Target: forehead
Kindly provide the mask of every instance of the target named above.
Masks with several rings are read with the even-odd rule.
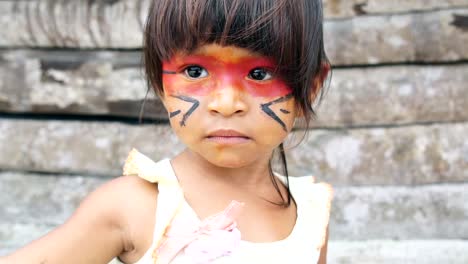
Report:
[[[207,44],[201,46],[194,51],[189,54],[180,52],[176,53],[175,57],[182,59],[185,57],[198,56],[206,58],[211,58],[221,62],[228,63],[237,63],[242,62],[246,60],[259,59],[266,59],[267,57],[255,52],[251,51],[247,49],[234,46],[222,46],[218,44]]]

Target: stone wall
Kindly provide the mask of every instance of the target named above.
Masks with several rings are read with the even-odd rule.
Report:
[[[304,141],[298,147],[292,147],[305,129],[299,125],[289,141],[288,164],[293,175],[314,174],[321,180],[330,182],[336,187],[330,229],[329,262],[338,264],[353,263],[468,263],[468,54],[468,0],[435,1],[431,0],[386,1],[382,0],[325,0],[325,26],[326,48],[334,67],[330,88],[319,108],[318,116]],[[141,30],[149,0],[125,0],[105,1],[1,0],[0,8],[0,205],[0,254],[8,252],[42,235],[68,218],[84,196],[105,181],[118,176],[127,153],[133,146],[156,160],[176,153],[183,148],[167,125],[166,115],[158,99],[150,94],[145,109],[144,124],[137,123],[140,107],[146,93],[146,86],[140,66]]]

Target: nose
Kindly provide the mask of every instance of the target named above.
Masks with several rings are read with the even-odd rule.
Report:
[[[232,85],[226,85],[222,87],[217,89],[212,95],[209,103],[208,108],[211,113],[219,114],[223,116],[228,117],[234,115],[242,115],[248,111],[248,105],[246,101],[245,94],[239,87]]]

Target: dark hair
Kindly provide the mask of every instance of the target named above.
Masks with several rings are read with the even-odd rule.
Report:
[[[144,38],[144,65],[149,87],[153,87],[156,93],[162,95],[162,62],[169,59],[178,51],[190,52],[205,44],[216,43],[222,45],[232,45],[256,52],[274,59],[278,65],[275,73],[283,79],[292,89],[298,111],[302,112],[307,128],[314,113],[312,106],[315,97],[323,95],[322,84],[329,70],[329,63],[325,53],[323,41],[323,17],[321,0],[153,0],[145,27]],[[283,165],[284,176],[288,177],[283,145],[281,144],[279,149]],[[291,198],[288,186],[288,200],[282,205],[289,205]],[[275,188],[280,191],[274,179]],[[270,160],[270,171],[273,178]]]

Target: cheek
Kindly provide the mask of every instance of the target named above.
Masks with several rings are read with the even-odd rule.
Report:
[[[290,130],[292,127],[297,116],[296,106],[295,104],[295,100],[292,99],[279,106],[279,112],[277,112],[280,117]]]
[[[175,94],[176,88],[178,86],[180,86],[180,80],[177,79],[175,75],[171,74],[164,74],[163,77],[162,81],[163,85],[163,90],[166,96],[172,95]]]
[[[287,133],[286,131],[291,131],[294,121],[297,116],[295,104],[295,100],[289,96],[283,96],[281,97],[277,97],[269,98],[266,100],[258,100],[256,101],[259,106],[258,110],[262,117],[261,118],[265,120],[265,125],[269,127],[265,130],[271,129],[273,131],[279,130]],[[274,102],[282,99],[286,97],[285,101],[281,101],[277,103]]]
[[[269,83],[258,83],[250,81],[245,81],[248,82],[245,86],[248,93],[255,97],[271,98],[278,97],[286,96],[292,92],[292,89],[283,82],[278,80],[273,80]]]
[[[166,109],[169,113],[174,112],[179,110],[183,111],[185,109],[181,108],[183,107],[180,102],[178,102],[171,97],[170,98],[170,94],[166,93],[164,98],[165,102],[164,104],[166,108]],[[175,117],[170,119],[173,120],[171,119],[175,119]]]

